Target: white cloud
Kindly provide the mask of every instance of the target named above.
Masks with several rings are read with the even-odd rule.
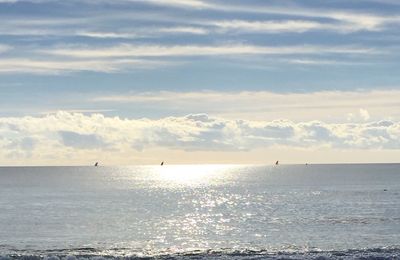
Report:
[[[275,61],[282,63],[288,63],[299,62],[294,58],[300,55],[312,56],[325,54],[362,55],[374,55],[381,52],[374,49],[354,46],[334,46],[306,45],[284,46],[279,47],[273,46],[263,46],[239,44],[213,45],[147,45],[118,44],[108,47],[71,46],[63,47],[53,47],[43,48],[31,47],[14,49],[8,57],[0,60],[0,73],[28,73],[45,74],[64,73],[80,71],[90,71],[110,73],[140,69],[150,69],[162,66],[175,66],[187,62],[193,62],[187,57],[217,57],[234,58],[268,56],[283,56],[293,59],[286,60],[282,58]],[[90,37],[112,38],[119,37],[118,34],[109,34],[92,35]],[[317,60],[313,62],[336,65],[341,62]],[[10,50],[9,46],[0,47],[0,52]],[[191,28],[178,28],[184,31]],[[183,60],[169,59],[177,57]],[[203,33],[200,31],[192,33]],[[175,30],[176,28],[169,28]]]
[[[360,109],[359,111],[360,115],[364,121],[368,121],[370,119],[370,115],[368,111],[365,109]]]
[[[187,62],[194,62],[187,58],[190,57],[200,56],[207,57],[215,57],[238,58],[247,56],[254,57],[261,55],[266,56],[286,56],[294,58],[290,60],[281,59],[276,61],[287,63],[299,62],[294,57],[300,55],[312,55],[331,54],[374,55],[380,52],[371,48],[365,48],[354,46],[322,46],[316,45],[282,46],[281,47],[231,44],[227,45],[175,45],[171,46],[161,45],[144,45],[118,44],[110,47],[68,46],[70,47],[49,47],[45,49],[28,48],[26,49],[20,47],[18,50],[13,50],[10,57],[4,58],[0,60],[0,73],[26,73],[43,74],[66,73],[80,71],[90,71],[110,73],[133,70],[131,69],[148,69],[157,68],[161,66],[175,66]],[[314,62],[326,64],[341,64],[331,60],[330,63],[319,60]],[[98,37],[119,37],[116,35],[104,35],[102,34]],[[186,58],[179,61],[171,59],[177,57]],[[3,47],[4,52],[12,47]],[[28,58],[20,58],[21,54]]]
[[[209,31],[207,29],[199,27],[181,26],[177,27],[171,27],[159,28],[154,31],[157,31],[163,33],[174,33],[181,34],[179,33],[196,34],[200,35],[207,34]]]
[[[330,9],[318,9],[296,8],[290,8],[267,6],[258,6],[256,9],[249,6],[231,6],[215,5],[209,8],[217,9],[223,11],[230,11],[241,12],[256,13],[275,14],[300,17],[306,17],[315,19],[318,18],[324,18],[331,19],[330,23],[331,29],[345,31],[349,32],[362,30],[373,31],[383,30],[386,25],[400,22],[400,16],[386,16],[375,14],[358,12],[356,11],[345,11]],[[339,22],[343,24],[337,24],[334,22]]]
[[[81,71],[90,71],[110,73],[134,68],[137,69],[148,69],[167,65],[169,62],[151,60],[131,59],[124,59],[104,60],[98,59],[76,60],[66,60],[42,59],[11,59],[7,58],[5,59],[0,59],[0,73],[20,73],[43,74],[56,74]]]
[[[363,62],[349,61],[330,59],[307,59],[301,58],[299,59],[292,59],[282,60],[285,61],[291,64],[298,64],[310,66],[330,65],[335,66],[351,66],[358,65],[356,66],[365,65],[370,65],[373,63]]]
[[[242,32],[244,31],[251,32],[268,32],[272,33],[293,32],[300,33],[311,30],[320,29],[324,27],[324,25],[320,23],[312,21],[291,20],[281,21],[256,21],[234,20],[226,20],[222,21],[216,21],[212,23],[213,25],[226,30]]]
[[[131,39],[138,38],[139,36],[138,34],[134,33],[125,33],[107,32],[95,32],[87,31],[83,31],[81,32],[77,32],[76,35],[81,36],[89,37],[94,38],[116,38]]]
[[[320,29],[322,28],[342,32],[351,32],[363,30],[370,31],[377,31],[385,29],[385,26],[393,23],[398,24],[400,21],[400,16],[383,15],[359,12],[357,11],[347,11],[324,8],[326,9],[317,9],[294,7],[290,8],[270,5],[266,4],[262,5],[244,5],[226,4],[204,1],[195,1],[198,3],[192,3],[189,1],[186,5],[182,4],[187,1],[167,1],[155,0],[151,3],[156,3],[162,5],[174,5],[178,7],[186,7],[210,9],[225,12],[251,13],[272,14],[283,15],[297,17],[305,17],[314,19],[321,18],[325,18],[333,20],[325,24],[314,21],[301,21],[298,23],[290,20],[282,23],[278,22],[259,22],[233,21],[226,23],[223,21],[219,23],[222,27],[226,26],[231,28],[240,27],[252,30],[258,30],[262,29],[271,31],[278,30],[286,31],[290,27],[295,28],[297,27],[300,31],[304,31],[314,29]]]
[[[326,8],[313,9],[311,8],[289,7],[266,4],[251,5],[253,4],[242,5],[234,4],[226,4],[209,1],[189,0],[171,0],[167,1],[161,0],[99,0],[95,1],[91,0],[86,0],[87,3],[95,4],[107,2],[108,4],[133,3],[141,3],[171,7],[198,10],[208,9],[223,12],[272,14],[287,16],[290,18],[285,21],[247,21],[236,20],[230,21],[216,21],[215,25],[225,28],[234,29],[242,29],[272,32],[295,32],[296,28],[300,32],[323,29],[347,33],[363,30],[368,31],[380,31],[385,29],[387,25],[400,23],[400,16],[373,14],[375,13],[365,13],[357,11],[342,10],[338,10]],[[2,0],[0,3],[16,3],[24,0]],[[25,1],[37,3],[43,2],[47,2],[50,0],[25,0]],[[329,19],[323,23],[316,20],[321,18]],[[316,19],[305,21],[304,18]],[[206,25],[209,22],[201,22]]]
[[[186,34],[203,35],[209,33],[206,29],[201,27],[181,26],[161,27],[157,27],[151,26],[144,28],[136,29],[130,32],[118,32],[94,31],[86,30],[88,31],[68,32],[64,33],[67,35],[69,34],[74,35],[95,38],[125,39],[148,38],[155,37],[167,34]]]
[[[359,15],[354,15],[343,13],[335,13],[328,17],[339,21],[326,21],[322,22],[314,20],[268,20],[264,21],[262,20],[258,21],[238,20],[224,20],[204,23],[215,26],[223,30],[223,32],[227,31],[231,31],[239,33],[259,32],[270,33],[304,33],[304,32],[320,30],[325,31],[331,31],[341,33],[350,33],[360,31],[378,31],[384,29],[385,25],[392,23],[400,22],[400,17],[384,18],[386,17]]]
[[[46,50],[40,50],[41,53],[71,57],[87,58],[116,57],[151,57],[174,56],[202,56],[225,55],[279,55],[302,54],[316,54],[331,53],[354,54],[375,54],[377,51],[371,48],[366,48],[350,46],[330,46],[308,45],[285,46],[279,47],[272,46],[242,45],[235,44],[210,46],[198,45],[176,45],[172,46],[158,45],[141,45],[121,44],[119,45],[106,48],[93,48],[76,46],[68,48],[57,48]]]
[[[197,8],[195,9],[202,8],[208,8],[212,6],[212,5],[200,0],[123,0],[121,1],[136,2],[141,2],[159,5],[170,6],[174,6],[186,8]]]
[[[0,158],[6,158],[13,155],[26,156],[39,159],[47,157],[59,160],[67,158],[71,153],[82,154],[86,153],[109,154],[120,155],[126,152],[132,152],[146,153],[147,150],[164,148],[170,150],[189,151],[217,151],[222,152],[245,151],[268,147],[286,147],[292,149],[299,149],[316,150],[325,148],[336,149],[373,149],[400,150],[400,122],[388,121],[381,121],[366,123],[326,123],[319,121],[295,122],[287,120],[259,121],[243,120],[233,120],[216,117],[211,117],[205,114],[196,114],[180,117],[168,117],[156,120],[144,119],[124,119],[117,117],[106,117],[100,114],[85,115],[78,113],[60,112],[38,117],[12,117],[0,118]]]

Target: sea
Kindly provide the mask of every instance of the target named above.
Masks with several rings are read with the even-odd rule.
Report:
[[[105,259],[400,259],[400,164],[343,164],[309,165],[174,165],[107,167],[0,167],[0,259],[50,260]]]

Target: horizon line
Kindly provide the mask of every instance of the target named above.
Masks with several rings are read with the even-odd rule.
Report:
[[[318,163],[281,163],[280,161],[279,165],[275,165],[275,163],[263,164],[265,163],[179,163],[165,164],[161,166],[158,164],[130,164],[132,165],[126,164],[117,165],[111,164],[99,164],[99,166],[89,165],[0,165],[0,168],[22,168],[59,167],[143,167],[152,166],[156,167],[179,166],[190,166],[188,165],[197,166],[215,165],[238,166],[271,166],[275,167],[284,166],[293,166],[308,165],[306,166],[315,165],[389,165],[400,164],[400,162],[340,162],[330,163],[326,162]]]

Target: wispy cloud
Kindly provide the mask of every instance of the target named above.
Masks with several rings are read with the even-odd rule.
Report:
[[[178,1],[180,3],[154,0],[150,2],[165,5],[172,5],[198,8],[198,7],[226,12],[253,13],[274,14],[300,17],[317,18],[326,18],[338,21],[344,23],[341,25],[337,25],[333,24],[327,25],[320,24],[316,26],[318,23],[310,21],[303,24],[303,31],[307,27],[317,28],[322,25],[324,27],[347,32],[352,31],[366,30],[375,31],[384,29],[384,26],[388,24],[400,22],[400,16],[381,15],[355,11],[345,11],[332,9],[304,8],[295,7],[291,8],[284,8],[277,6],[260,5],[256,6],[226,4],[204,1],[195,1],[197,2],[192,4],[190,0],[186,5]],[[278,25],[269,25],[270,29],[274,26],[277,28],[280,27],[286,28],[278,23]],[[254,28],[254,25],[250,27]],[[297,24],[296,26],[301,26]]]
[[[195,10],[212,10],[220,12],[245,13],[249,13],[286,16],[282,22],[282,17],[275,21],[248,21],[244,20],[220,21],[216,21],[216,25],[226,28],[235,29],[261,30],[269,32],[286,32],[290,31],[293,32],[296,28],[301,32],[312,30],[319,30],[323,29],[348,33],[361,30],[370,31],[375,31],[384,30],[387,25],[400,23],[400,16],[396,15],[384,15],[377,13],[364,12],[357,10],[341,10],[329,8],[309,8],[294,6],[290,8],[283,6],[267,4],[254,5],[250,3],[245,5],[220,2],[216,2],[195,0],[173,0],[169,1],[157,0],[120,0],[114,1],[106,0],[98,1],[86,0],[85,2],[91,4],[107,3],[111,5],[115,4],[120,5],[121,3],[130,4],[138,3],[171,7],[183,8],[187,8]],[[22,0],[3,0],[2,3],[14,3],[19,2]],[[38,0],[25,0],[31,2],[47,2]],[[320,21],[321,18],[326,20],[323,22]],[[202,22],[207,24],[207,21]]]
[[[307,21],[295,21],[291,20],[282,22],[276,21],[269,22],[255,21],[257,22],[245,21],[217,22],[223,27],[233,28],[238,27],[243,29],[273,31],[277,32],[279,29],[284,32],[292,28],[297,28],[302,32],[314,29],[324,29],[343,32],[351,32],[363,30],[370,31],[377,31],[385,29],[386,25],[400,23],[400,16],[392,15],[384,15],[374,14],[357,11],[347,11],[331,9],[305,8],[294,7],[292,8],[284,8],[280,7],[263,5],[254,7],[243,5],[214,4],[206,4],[205,8],[217,10],[225,12],[254,13],[266,14],[283,15],[290,17],[303,17],[313,19],[326,18],[331,20],[324,23],[311,20]]]
[[[274,14],[301,17],[305,17],[314,19],[319,18],[325,18],[340,22],[347,26],[346,31],[371,30],[371,31],[383,29],[385,25],[393,23],[400,23],[400,16],[374,14],[357,11],[347,11],[331,9],[309,8],[301,8],[297,7],[293,8],[286,8],[270,6],[258,6],[257,8],[253,8],[244,5],[240,6],[230,5],[214,5],[209,7],[222,11],[229,11],[255,13]],[[335,24],[331,22],[332,28],[335,28]],[[345,28],[342,26],[340,27],[336,26],[336,28]]]
[[[96,38],[111,38],[132,39],[138,38],[140,37],[138,34],[134,33],[126,33],[106,32],[102,32],[96,31],[98,32],[92,31],[80,31],[82,32],[78,32],[74,33],[74,35],[81,36]]]
[[[184,34],[203,35],[208,33],[207,29],[199,27],[180,26],[162,27],[153,27],[148,28],[135,30],[130,32],[122,32],[90,31],[86,31],[72,32],[71,35],[90,37],[94,38],[127,39],[148,38],[160,36],[168,34]]]
[[[110,112],[115,111],[112,109],[70,109],[66,110],[62,110],[63,112],[70,113],[80,113],[85,114],[102,113]],[[39,113],[42,115],[47,115],[56,114],[61,111],[59,110],[50,110]]]
[[[306,58],[308,59],[302,58],[293,59],[287,59],[282,61],[285,62],[292,64],[296,64],[314,66],[328,65],[337,66],[361,66],[372,65],[372,63],[365,62],[361,61],[360,62],[343,60],[335,59],[318,59]]]
[[[255,59],[259,56],[286,56],[260,64],[253,63],[253,67],[282,67],[282,62],[305,65],[345,65],[376,64],[388,57],[378,59],[369,55],[390,53],[395,56],[396,51],[390,46],[380,47],[367,41],[340,40],[327,44],[326,41],[317,37],[297,39],[299,33],[310,32],[349,33],[363,31],[380,31],[392,24],[400,23],[400,16],[347,10],[337,10],[329,8],[308,8],[297,5],[292,8],[282,5],[229,3],[222,1],[179,0],[168,1],[156,0],[144,1],[140,0],[98,1],[86,0],[82,6],[82,12],[67,13],[61,17],[31,15],[24,18],[11,15],[0,26],[0,33],[16,41],[15,51],[7,55],[7,59],[0,61],[0,72],[7,73],[69,73],[73,71],[92,71],[108,73],[125,71],[135,65],[139,67],[157,68],[159,64],[176,65],[171,60],[179,57],[187,64],[197,63],[192,57],[207,57],[215,60],[226,58],[235,59],[251,56]],[[264,33],[285,34],[290,37],[277,45],[261,40]],[[180,18],[176,14],[180,8],[190,8],[194,18],[189,19],[185,16]],[[98,12],[104,3],[111,9],[108,13]],[[10,46],[0,45],[0,53],[10,52]],[[162,10],[145,5],[159,5],[179,8],[166,8]],[[144,9],[139,12],[132,8],[139,3]],[[341,57],[345,56],[349,59],[331,58],[337,54]],[[207,12],[211,10],[215,13],[211,18]],[[89,9],[91,5],[97,5],[94,11]],[[248,37],[247,33],[255,34]],[[4,2],[19,2],[16,0]],[[151,61],[156,58],[161,61]],[[29,46],[26,42],[34,43]]]
[[[165,56],[202,56],[225,55],[274,55],[305,54],[340,53],[349,54],[373,54],[379,52],[372,48],[368,48],[349,46],[321,46],[307,45],[285,46],[278,47],[272,46],[263,46],[238,44],[220,45],[207,46],[201,45],[175,45],[171,46],[163,45],[140,45],[123,44],[106,48],[73,47],[67,48],[56,48],[48,50],[43,50],[39,51],[46,54],[85,58],[102,57],[127,57],[131,56],[140,57],[152,56],[156,57]]]
[[[319,59],[312,59],[311,56],[332,55],[330,54],[349,55],[363,57],[383,53],[380,50],[355,46],[333,46],[311,45],[279,46],[263,46],[239,44],[211,45],[151,45],[117,44],[107,47],[95,47],[75,45],[47,47],[49,48],[23,47],[13,48],[9,46],[3,46],[3,52],[9,51],[8,56],[0,60],[0,73],[34,73],[39,74],[68,73],[76,71],[91,71],[108,73],[121,72],[133,69],[146,69],[158,68],[162,66],[176,66],[185,63],[191,63],[190,57],[207,57],[216,59],[249,57],[270,56],[281,56],[280,59],[275,60],[274,64],[285,63],[298,63],[309,60],[321,64],[330,64]],[[119,37],[116,35],[106,35],[102,34],[98,37]],[[329,63],[335,65],[336,60]],[[304,65],[312,62],[303,62]]]
[[[175,6],[185,8],[208,8],[212,7],[212,5],[204,1],[196,0],[170,0],[166,1],[162,0],[121,0],[123,3],[123,1],[130,2],[140,2],[153,4],[165,6]]]
[[[263,32],[268,33],[302,33],[312,31],[319,31],[345,33],[350,33],[360,31],[377,31],[382,30],[384,25],[393,22],[400,22],[400,18],[391,18],[375,17],[373,18],[369,17],[369,20],[365,20],[356,16],[356,17],[346,14],[337,14],[333,16],[340,22],[327,21],[323,22],[312,20],[263,20],[256,21],[242,20],[228,20],[216,21],[209,23],[226,32],[247,33]]]
[[[73,72],[84,71],[89,71],[109,73],[118,72],[133,68],[138,69],[151,69],[151,68],[169,65],[168,62],[151,60],[129,59],[99,60],[101,59],[81,60],[70,60],[38,59],[7,59],[0,59],[0,73],[21,73],[44,74],[56,74]]]
[[[324,28],[324,24],[318,22],[312,21],[297,20],[271,21],[257,21],[235,20],[224,20],[220,21],[216,21],[212,23],[215,26],[227,31],[246,32],[265,32],[274,33],[291,32],[300,33],[311,30],[320,29]]]
[[[200,27],[181,26],[177,27],[167,27],[156,29],[156,31],[163,33],[178,33],[197,34],[201,35],[206,34],[209,32],[207,29]]]

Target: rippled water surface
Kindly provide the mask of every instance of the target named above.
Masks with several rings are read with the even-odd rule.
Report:
[[[330,256],[352,254],[375,254],[391,258],[400,256],[400,164],[371,165],[310,165],[248,166],[210,165],[119,167],[46,167],[0,168],[0,254],[11,257],[52,255],[65,256],[69,255],[82,256],[189,256],[225,257],[272,256],[280,252],[296,258],[296,254],[322,254]]]

